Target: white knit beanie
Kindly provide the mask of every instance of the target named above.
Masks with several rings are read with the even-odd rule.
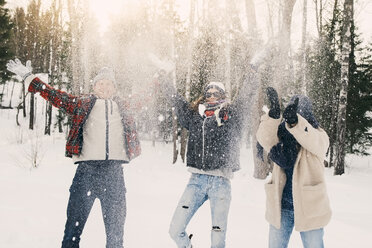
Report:
[[[221,82],[211,82],[205,87],[205,91],[206,93],[208,89],[212,88],[216,88],[224,93],[225,93],[225,87],[223,83]]]
[[[93,87],[98,81],[99,81],[104,79],[112,81],[115,86],[116,86],[116,83],[114,71],[110,68],[108,67],[104,67],[100,69],[97,74],[94,78],[92,82]]]

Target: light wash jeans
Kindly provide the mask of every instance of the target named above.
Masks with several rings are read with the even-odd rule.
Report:
[[[230,180],[222,177],[193,173],[183,194],[179,202],[172,219],[169,231],[170,235],[179,248],[187,248],[191,246],[189,237],[186,232],[186,228],[194,214],[205,201],[209,199],[210,203],[212,220],[211,241],[211,248],[224,248],[225,244],[226,232],[228,215],[231,199],[231,187]]]
[[[279,229],[275,228],[274,226],[270,225],[269,238],[269,248],[287,248],[288,246],[289,240],[294,227],[294,212],[290,210],[282,209],[281,224],[281,228]],[[324,248],[323,239],[324,232],[323,228],[308,231],[300,232],[301,237],[304,248]]]

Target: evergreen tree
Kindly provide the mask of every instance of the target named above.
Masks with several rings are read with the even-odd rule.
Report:
[[[348,89],[348,96],[347,115],[346,124],[347,128],[346,137],[347,142],[346,146],[347,148],[346,152],[364,155],[368,155],[367,150],[372,144],[372,135],[369,131],[372,127],[372,119],[369,112],[372,111],[372,42],[365,49],[358,49],[362,57],[358,64],[355,60],[355,56],[354,52],[361,43],[352,31],[352,38],[353,42],[351,47],[352,51],[350,58],[350,64],[349,71],[350,79]]]
[[[320,124],[328,134],[330,138],[330,150],[333,148],[335,141],[334,133],[335,127],[335,112],[334,108],[337,103],[338,81],[340,77],[340,65],[336,58],[336,52],[332,38],[329,36],[323,39],[319,39],[314,46],[309,52],[309,56],[307,60],[307,77],[310,82],[308,92],[311,99],[313,99],[315,116],[316,116]],[[330,31],[328,25],[324,27],[325,32]],[[330,151],[331,156],[330,162],[332,163],[332,151]]]
[[[309,86],[308,93],[310,97],[314,102],[314,110],[319,122],[328,134],[330,139],[329,156],[329,167],[333,166],[336,137],[337,109],[338,103],[339,81],[341,74],[341,66],[336,56],[339,56],[341,19],[339,7],[337,1],[334,4],[333,15],[329,22],[321,27],[322,32],[319,38],[309,50],[306,69],[309,82]]]
[[[14,14],[12,18],[13,27],[12,32],[12,39],[11,39],[15,57],[19,58],[22,61],[26,61],[27,59],[26,35],[26,14],[24,9],[22,8],[16,8]]]
[[[7,61],[13,57],[13,53],[11,43],[11,29],[13,28],[13,24],[9,15],[9,11],[5,6],[6,3],[5,0],[0,0],[0,80],[1,78],[0,84],[4,84],[7,79],[9,79],[10,75],[11,74],[7,73],[6,66]],[[2,102],[1,99],[1,95],[0,98],[0,103]]]
[[[223,81],[223,74],[224,70],[218,70],[219,63],[218,65],[219,55],[223,53],[221,53],[221,41],[218,36],[216,30],[211,27],[206,27],[201,30],[201,33],[197,40],[193,53],[192,72],[190,98],[191,101],[197,100],[206,84],[211,81]]]

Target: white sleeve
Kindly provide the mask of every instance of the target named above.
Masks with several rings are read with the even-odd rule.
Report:
[[[256,135],[257,140],[264,149],[268,152],[270,152],[271,148],[279,142],[279,140],[277,136],[277,133],[278,127],[281,122],[281,118],[277,119],[272,118],[267,114],[266,114],[261,117],[261,121],[258,129]]]
[[[25,89],[27,93],[30,84],[34,78],[35,78],[37,77],[33,74],[32,74],[28,76],[27,76],[24,81]]]
[[[298,118],[298,122],[296,126],[291,128],[286,122],[286,127],[288,131],[292,134],[300,145],[305,149],[324,160],[329,144],[329,138],[326,132],[321,128],[315,128],[304,118],[301,115],[297,114]]]

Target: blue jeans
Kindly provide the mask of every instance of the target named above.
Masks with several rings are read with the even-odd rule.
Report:
[[[169,231],[170,235],[179,248],[186,248],[190,247],[190,240],[186,232],[186,228],[194,214],[205,201],[209,199],[210,203],[212,219],[211,244],[211,248],[224,248],[225,246],[226,231],[228,214],[231,200],[231,187],[230,180],[222,177],[193,173],[183,194],[179,202],[172,219]]]
[[[281,225],[280,229],[275,228],[274,226],[270,225],[269,238],[269,248],[287,248],[288,246],[289,240],[294,227],[294,212],[290,210],[282,209],[281,214],[282,212],[281,221]],[[303,245],[304,248],[324,248],[323,239],[323,233],[324,235],[323,227],[319,229],[301,232],[300,233]]]
[[[123,241],[124,225],[126,214],[126,208],[125,187],[122,167],[120,163],[107,161],[95,161],[94,163],[86,162],[80,163],[76,171],[70,190],[70,196],[67,209],[67,219],[65,227],[64,236],[62,243],[62,248],[78,248],[82,232],[96,197],[101,201],[102,212],[106,233],[106,248],[123,248]]]

